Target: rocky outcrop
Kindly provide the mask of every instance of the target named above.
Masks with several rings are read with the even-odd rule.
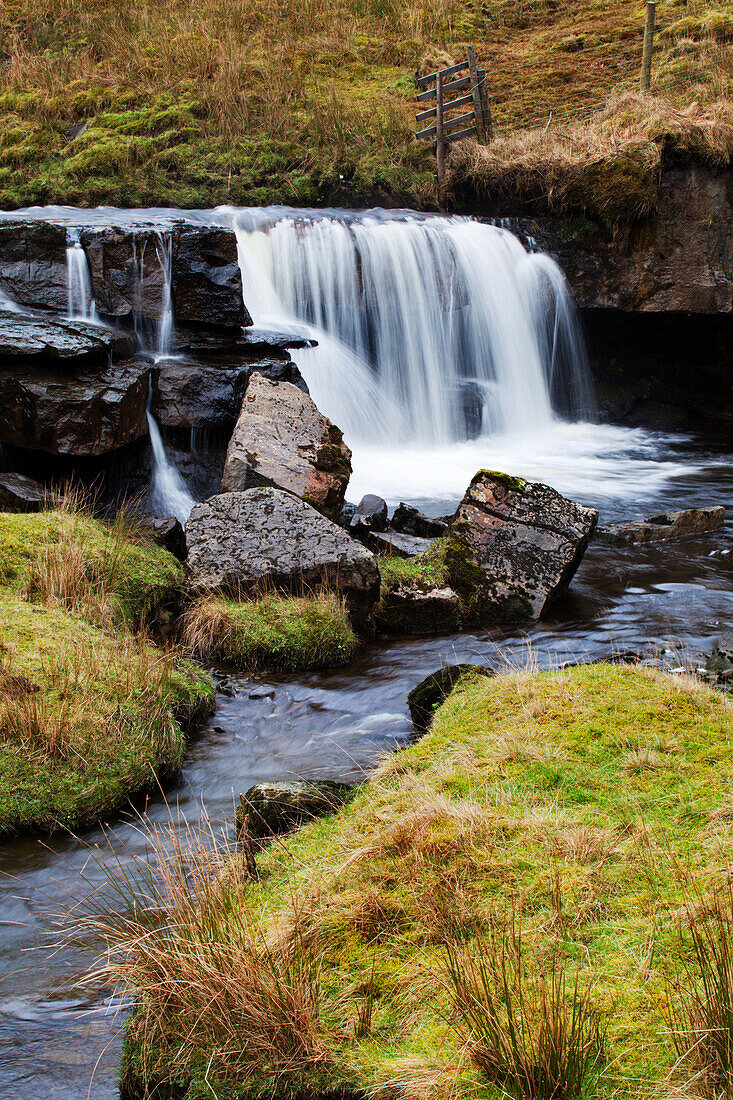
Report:
[[[421,589],[417,584],[407,581],[391,587],[382,597],[375,611],[375,621],[379,629],[390,634],[419,636],[452,633],[460,628],[460,601],[457,593],[450,588]]]
[[[117,449],[147,433],[146,409],[152,369],[149,361],[132,359],[115,364],[81,369],[71,373],[67,369],[54,370],[49,367],[42,372],[29,368],[0,371],[0,442],[24,449],[59,455],[88,456],[101,455]]]
[[[326,587],[338,590],[347,600],[358,622],[367,618],[379,593],[379,574],[374,556],[337,526],[305,502],[285,491],[273,488],[256,488],[241,492],[228,492],[194,506],[186,526],[189,580],[193,588],[199,591],[222,589],[247,592],[269,584],[281,590],[298,592]]]
[[[461,596],[465,619],[487,622],[535,620],[569,584],[584,554],[598,519],[598,513],[565,498],[549,486],[489,471],[479,471],[473,479],[448,530],[445,558],[451,583]]]
[[[241,491],[257,486],[268,485],[287,490],[311,504],[325,515],[335,519],[339,517],[351,471],[351,453],[344,443],[340,430],[321,414],[309,395],[287,382],[273,382],[255,372],[249,381],[239,417],[228,449],[222,482],[223,492]]]
[[[0,474],[0,511],[15,513],[31,513],[43,510],[49,499],[49,493],[41,484],[31,478],[21,474],[13,473]]]
[[[416,731],[420,733],[426,732],[432,722],[435,711],[448,696],[461,679],[471,677],[489,677],[494,675],[494,671],[484,666],[469,664],[459,664],[444,667],[429,675],[410,691],[407,699],[411,717]]]
[[[216,327],[236,327],[252,324],[252,319],[243,304],[241,276],[239,268],[236,237],[233,232],[225,229],[194,226],[185,226],[175,231],[173,238],[172,273],[172,294],[174,315],[177,321],[190,322]]]
[[[240,802],[235,815],[235,828],[238,839],[265,839],[274,835],[281,835],[314,819],[331,813],[342,807],[353,788],[349,785],[328,781],[259,784],[250,788],[245,794],[240,796]]]
[[[39,221],[5,221],[0,224],[0,289],[16,302],[36,308],[48,308],[61,311],[67,309],[67,280],[66,261],[67,233],[65,227]]]
[[[663,513],[640,521],[597,529],[595,536],[597,541],[611,546],[641,545],[700,535],[721,530],[725,519],[725,506],[716,506],[708,508],[695,508]]]
[[[133,348],[133,341],[129,335],[82,320],[68,320],[52,317],[42,317],[13,313],[0,313],[0,368],[13,368],[31,363],[50,363],[54,365],[66,362],[76,365],[81,362],[106,361],[112,356],[131,355]]]

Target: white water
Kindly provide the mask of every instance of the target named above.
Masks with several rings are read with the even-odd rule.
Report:
[[[17,313],[24,313],[24,308],[12,299],[1,290],[0,291],[0,310],[3,311]]]
[[[67,273],[67,309],[69,318],[77,318],[97,322],[98,318],[86,255],[82,247],[78,229],[69,226],[67,233],[66,265]]]
[[[549,256],[528,252],[509,230],[459,217],[428,217],[406,214],[249,210],[229,213],[237,234],[245,300],[257,324],[300,332],[319,341],[318,347],[293,353],[319,408],[341,427],[354,454],[349,499],[377,491],[392,505],[400,500],[452,502],[460,498],[476,469],[489,467],[546,481],[569,495],[653,497],[663,482],[695,472],[689,462],[659,458],[661,438],[653,433],[596,424],[584,343],[564,274]]]

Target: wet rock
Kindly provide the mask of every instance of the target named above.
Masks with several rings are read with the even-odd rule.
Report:
[[[267,584],[286,591],[314,590],[324,586],[336,589],[347,599],[357,624],[366,620],[379,593],[379,573],[374,555],[304,501],[282,490],[271,488],[257,488],[241,492],[227,492],[194,506],[186,526],[189,578],[195,590],[252,590]]]
[[[65,227],[43,222],[6,221],[0,224],[0,289],[17,302],[36,308],[48,308],[61,311],[68,308],[66,259],[67,235]]]
[[[254,354],[272,355],[277,349],[282,352],[319,346],[317,340],[298,334],[254,327],[248,327],[243,334],[243,341]]]
[[[281,835],[310,821],[336,811],[343,806],[353,788],[349,785],[330,781],[310,781],[312,782],[259,784],[250,788],[241,798],[235,817],[235,830],[238,838],[264,839],[274,835]]]
[[[432,722],[435,711],[448,696],[462,678],[477,676],[489,677],[494,675],[493,670],[486,667],[472,664],[458,664],[444,667],[426,677],[409,693],[407,701],[414,727],[420,733],[426,732]]]
[[[598,528],[595,538],[603,544],[617,546],[644,544],[688,537],[721,530],[725,520],[725,506],[717,506],[708,508],[695,508],[663,513],[634,523],[616,525],[605,528]]]
[[[367,531],[364,535],[363,540],[367,546],[377,554],[392,555],[402,558],[414,557],[426,551],[434,543],[435,539],[421,538],[389,530],[385,532]]]
[[[128,320],[134,316],[157,322],[163,312],[167,301],[170,234],[145,227],[90,227],[81,231],[80,240],[87,258],[97,308],[103,315]]]
[[[362,538],[370,531],[385,531],[387,527],[388,510],[386,502],[379,496],[372,494],[367,494],[360,501],[351,520],[350,528],[355,537]]]
[[[725,632],[717,641],[712,653],[707,659],[705,667],[707,672],[714,675],[717,679],[725,681],[733,679],[733,632]]]
[[[301,388],[304,384],[297,366],[290,360],[259,360],[254,364],[244,363],[235,356],[222,357],[201,362],[166,360],[161,362],[152,406],[153,413],[160,425],[169,428],[200,428],[210,430],[226,430],[230,436],[239,414],[250,378],[255,371],[274,381],[286,381]]]
[[[423,591],[414,583],[406,582],[392,588],[384,595],[375,611],[375,619],[377,627],[387,633],[406,635],[433,635],[457,632],[460,625],[460,602],[457,593],[449,588],[435,588]]]
[[[243,303],[241,275],[238,260],[236,236],[231,230],[215,227],[185,226],[175,231],[173,242],[172,273],[172,291],[174,315],[177,320],[217,327],[238,327],[252,324],[252,319]]]
[[[0,511],[15,513],[29,513],[41,511],[46,505],[49,498],[49,492],[43,485],[29,477],[18,473],[0,474]]]
[[[356,511],[356,504],[349,502],[345,502],[343,507],[339,515],[338,522],[340,526],[347,530],[349,529],[351,521]]]
[[[158,518],[153,517],[145,519],[143,525],[154,542],[168,551],[181,561],[185,561],[187,550],[184,530],[179,520],[173,516]]]
[[[492,622],[519,621],[538,618],[553,600],[568,586],[584,554],[597,522],[598,513],[563,497],[549,486],[490,471],[479,471],[472,480],[447,534],[446,560],[451,584],[462,598],[465,614],[477,621]]]
[[[147,434],[146,406],[152,369],[150,362],[132,359],[117,364],[73,372],[44,370],[41,374],[31,369],[0,370],[0,442],[30,450],[38,450],[57,455],[92,456],[105,454]]]
[[[434,519],[423,514],[416,508],[401,502],[392,516],[391,525],[394,530],[409,535],[429,539],[440,537],[447,530],[447,521],[440,519]]]
[[[254,372],[249,382],[241,411],[228,450],[222,481],[223,492],[241,491],[257,486],[269,485],[286,490],[305,500],[325,515],[336,520],[340,514],[351,470],[351,453],[344,443],[340,430],[321,414],[310,396],[288,383],[275,383]]]
[[[133,343],[129,335],[81,320],[67,320],[51,317],[43,318],[14,313],[0,313],[0,367],[12,367],[18,364],[64,363],[73,366],[78,362],[107,361],[111,356],[131,355]]]

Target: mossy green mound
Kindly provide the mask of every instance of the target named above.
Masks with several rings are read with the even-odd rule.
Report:
[[[668,983],[683,950],[675,922],[681,906],[724,883],[733,853],[733,706],[729,699],[690,679],[622,665],[595,665],[551,672],[464,680],[439,710],[426,738],[389,759],[340,814],[302,829],[286,847],[275,845],[259,856],[261,880],[237,891],[224,884],[214,931],[208,902],[200,951],[235,958],[246,924],[301,959],[305,951],[319,975],[313,987],[323,1052],[322,1061],[293,1064],[275,1087],[277,1066],[238,1059],[220,1048],[205,1026],[192,1038],[177,1001],[159,1002],[152,979],[129,1028],[126,1064],[139,1080],[186,1080],[188,1100],[216,1094],[246,1099],[271,1093],[316,1097],[326,1081],[385,1097],[498,1097],[501,1091],[481,1075],[453,1010],[446,973],[446,951],[478,950],[486,931],[508,921],[521,926],[530,982],[551,951],[579,976],[606,1028],[605,1059],[592,1095],[658,1096],[676,1065],[667,1006]],[[159,960],[179,958],[183,944],[161,943]],[[144,973],[144,961],[131,949],[129,975]],[[232,981],[254,981],[250,970]]]
[[[214,692],[210,678],[197,667],[159,651],[128,633],[110,634],[61,609],[30,604],[8,589],[0,589],[0,833],[51,830],[58,827],[79,829],[119,809],[134,793],[155,785],[157,777],[178,771],[186,742],[184,730],[212,709]]]
[[[121,520],[110,526],[80,512],[53,510],[28,515],[0,513],[0,585],[9,587],[33,602],[50,602],[63,606],[97,622],[139,624],[177,595],[184,579],[181,563],[164,549],[147,542],[140,544],[129,537],[129,531]]]
[[[184,637],[193,651],[212,659],[218,659],[248,672],[293,672],[346,664],[354,654],[357,642],[345,605],[337,596],[327,593],[299,598],[271,593],[255,600],[237,601],[223,597],[207,597],[199,601],[187,614],[183,629]]]

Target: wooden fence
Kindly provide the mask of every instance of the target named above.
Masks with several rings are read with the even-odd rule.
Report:
[[[486,71],[476,67],[474,49],[470,45],[466,61],[417,79],[420,90],[418,101],[435,101],[434,105],[416,114],[417,123],[428,121],[432,123],[416,134],[417,138],[432,140],[437,156],[438,182],[439,191],[442,196],[445,174],[445,149],[449,143],[469,137],[475,137],[482,145],[491,142],[493,135],[493,125],[486,86]],[[465,107],[471,108],[460,114],[453,113]],[[467,90],[467,94],[450,97]]]

